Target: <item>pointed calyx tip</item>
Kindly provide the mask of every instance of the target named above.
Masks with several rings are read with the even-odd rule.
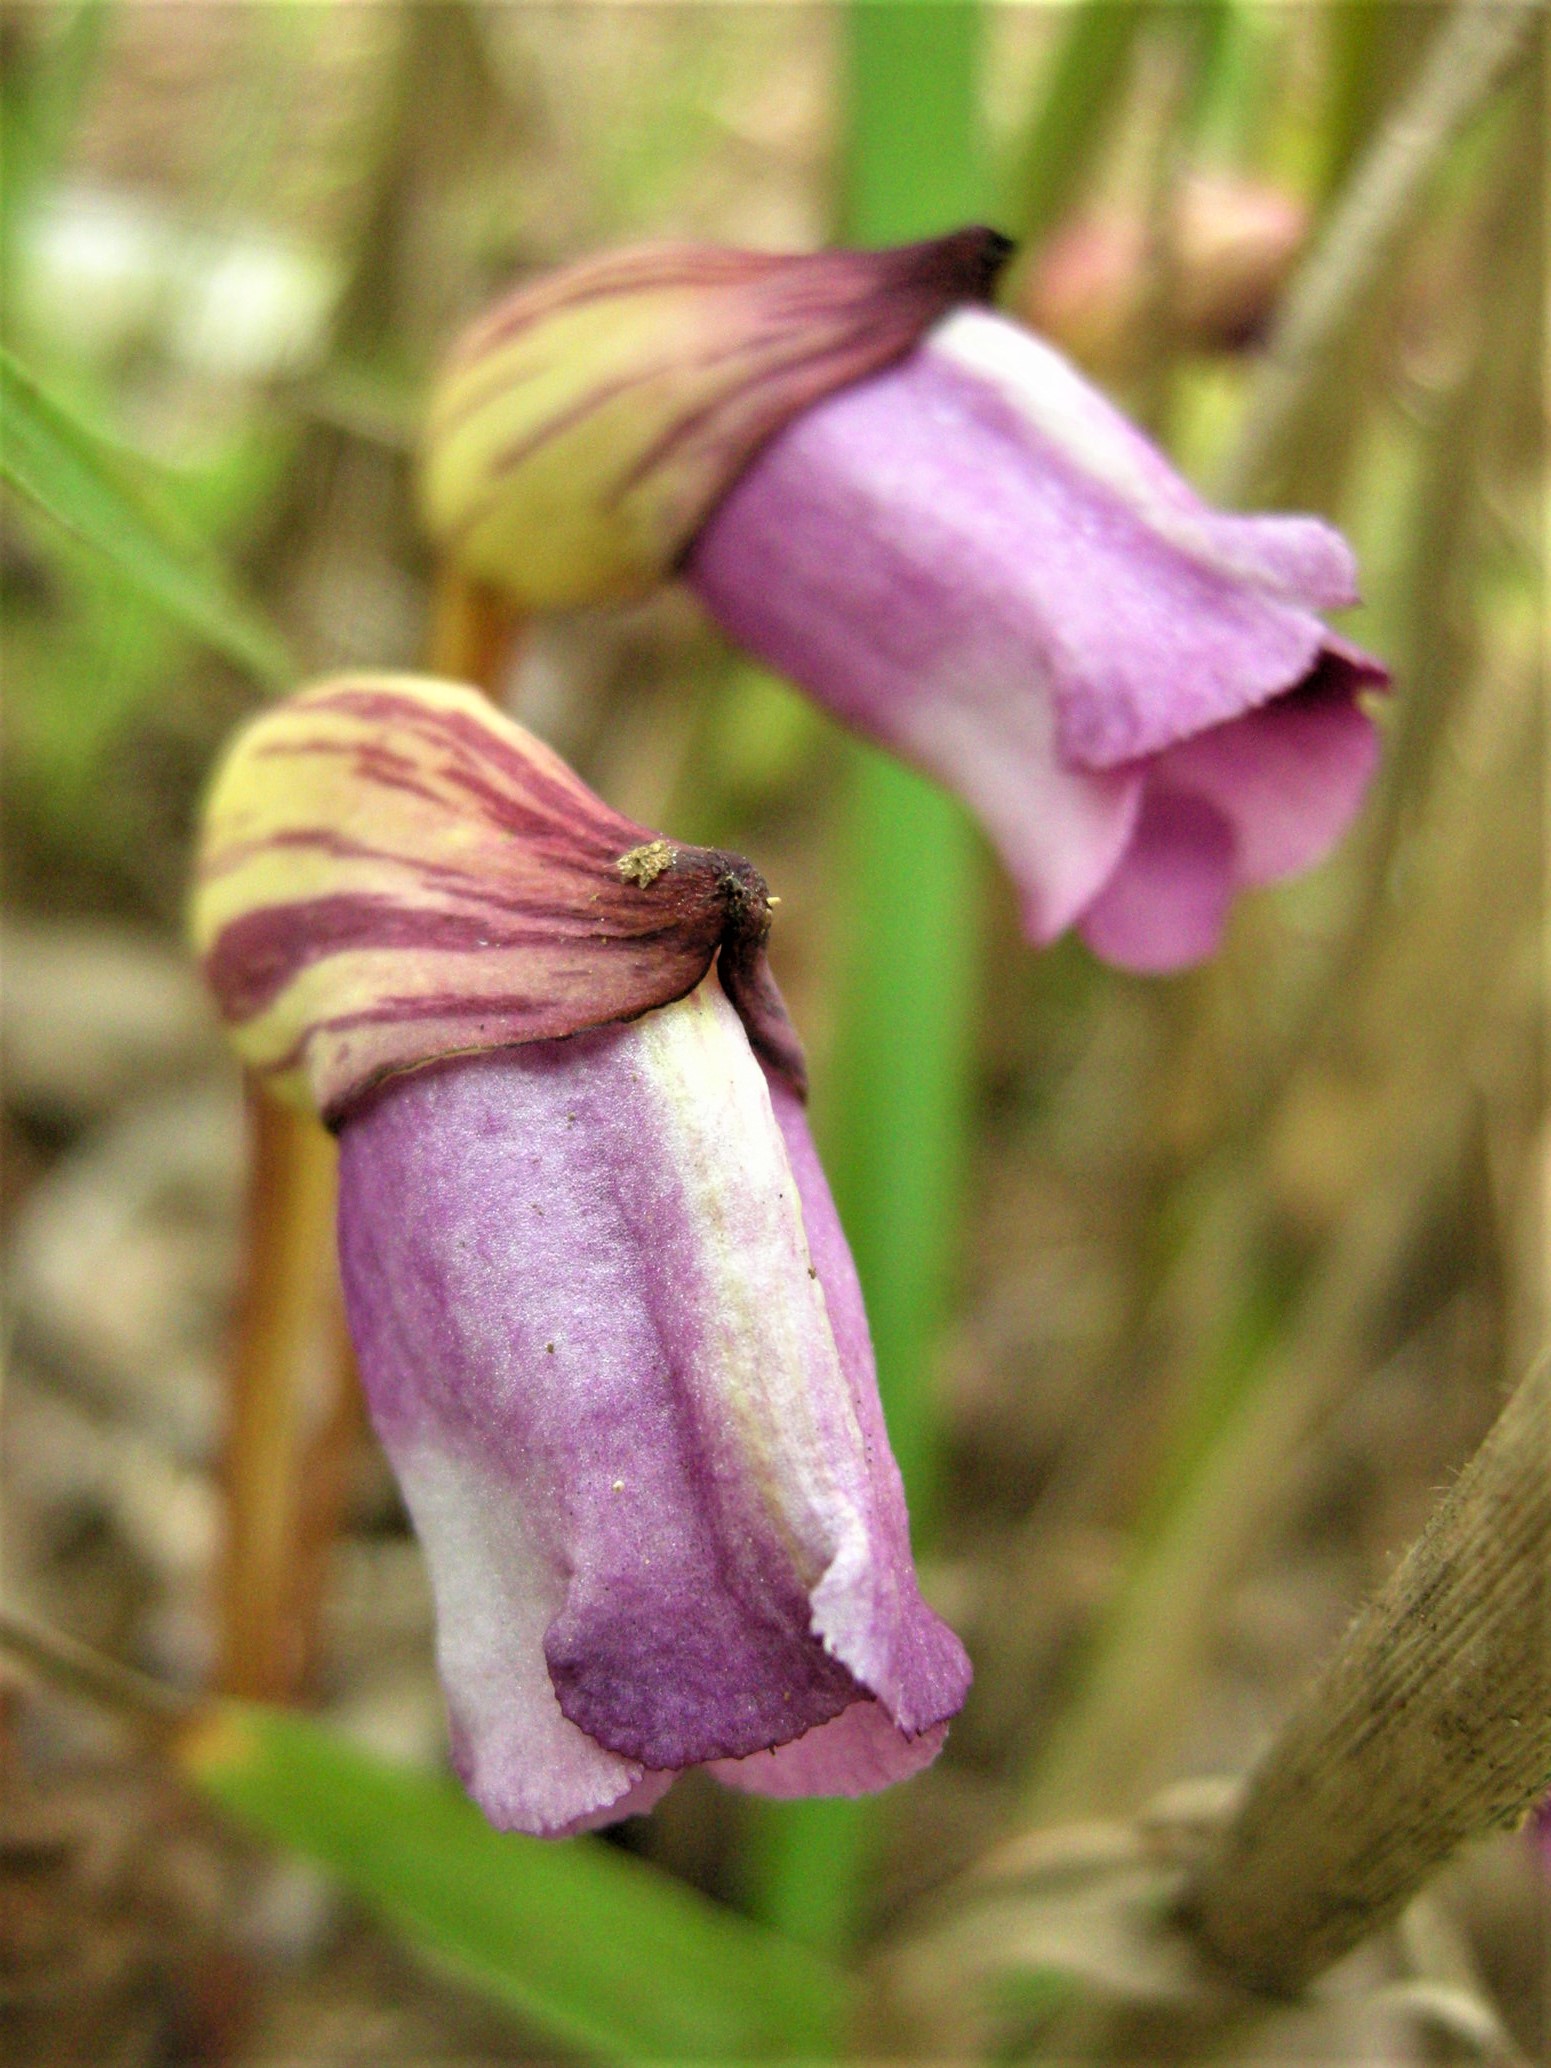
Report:
[[[801,1090],[802,1052],[764,958],[770,915],[765,883],[741,857],[667,842],[610,810],[549,750],[468,687],[414,676],[367,675],[328,679],[271,708],[236,739],[211,788],[201,831],[192,912],[194,942],[229,1035],[248,1064],[335,1125],[382,1078],[448,1057],[569,1035],[640,1015],[690,992],[714,962],[755,1048]]]
[[[560,608],[637,596],[671,576],[709,515],[764,445],[809,406],[902,358],[950,308],[987,298],[1012,246],[995,231],[976,227],[901,248],[785,255],[682,243],[653,244],[600,254],[526,283],[480,319],[456,347],[433,393],[422,447],[421,496],[430,534],[468,573],[498,586],[528,610]]]

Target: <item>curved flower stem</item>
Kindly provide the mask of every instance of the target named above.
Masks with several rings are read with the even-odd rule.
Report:
[[[515,610],[493,589],[445,565],[438,570],[433,596],[428,664],[432,673],[473,685],[494,698],[514,646],[518,622]]]
[[[348,1462],[361,1422],[359,1393],[344,1317],[334,1250],[335,1154],[333,1141],[314,1118],[277,1103],[260,1084],[248,1086],[250,1166],[245,1278],[230,1369],[229,1414],[224,1463],[226,1536],[219,1590],[217,1688],[248,1699],[290,1700],[305,1686],[315,1664],[327,1566],[347,1495]],[[515,619],[488,591],[444,571],[435,592],[428,658],[431,670],[493,691],[513,638]]]
[[[331,1423],[345,1381],[343,1321],[333,1255],[334,1143],[316,1119],[276,1102],[259,1083],[248,1081],[249,1182],[246,1268],[229,1379],[229,1415],[224,1462],[226,1532],[219,1589],[219,1638],[216,1683],[221,1692],[256,1699],[285,1699],[299,1692],[312,1659],[313,1635],[299,1611],[319,1590],[303,1572],[303,1537],[322,1546],[335,1532],[313,1508],[305,1465],[309,1433]]]
[[[919,1535],[929,1525],[934,1446],[928,1372],[953,1244],[965,1133],[971,1034],[977,1002],[978,858],[974,834],[958,805],[924,779],[881,754],[854,748],[848,846],[848,938],[831,1081],[820,1088],[819,1123],[826,1159],[865,1293],[887,1420]],[[980,10],[974,0],[917,0],[906,6],[854,0],[846,17],[848,80],[845,230],[858,243],[888,243],[933,234],[974,218],[985,205],[979,133]],[[770,1810],[756,1902],[766,1920],[811,1943],[839,1945],[853,1934],[869,1819],[861,1803],[817,1801]]]
[[[1512,61],[1526,50],[1533,25],[1544,11],[1538,0],[1459,0],[1423,61],[1417,78],[1362,161],[1312,258],[1299,275],[1275,333],[1218,488],[1224,501],[1243,504],[1265,491],[1295,441],[1310,405],[1318,400],[1328,360],[1367,305],[1456,136],[1487,100]]]

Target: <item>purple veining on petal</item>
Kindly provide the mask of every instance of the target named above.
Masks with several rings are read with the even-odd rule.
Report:
[[[526,284],[473,329],[455,351],[432,398],[423,448],[424,507],[431,531],[472,571],[538,609],[622,598],[666,577],[707,515],[766,439],[812,403],[904,355],[950,306],[985,296],[1010,247],[995,232],[971,229],[908,248],[787,255],[668,245],[597,255]]]
[[[457,912],[430,906],[415,907],[381,894],[337,894],[253,909],[228,924],[205,959],[205,975],[230,1017],[241,1019],[261,1011],[302,970],[344,948],[463,951],[493,947],[512,947],[547,939],[570,923],[579,934],[585,922],[556,907],[531,906],[522,916],[528,923],[505,929],[493,925],[489,911]],[[538,921],[548,922],[547,934]]]
[[[797,1099],[775,1078],[785,1134],[799,1141],[796,1180],[741,1025],[711,979],[699,994],[633,1025],[446,1063],[391,1082],[348,1120],[341,1142],[341,1254],[348,1308],[369,1401],[425,1546],[438,1603],[439,1649],[461,1772],[494,1821],[548,1833],[622,1813],[647,1772],[747,1754],[797,1737],[878,1692],[907,1737],[953,1713],[968,1679],[961,1649],[915,1592],[902,1497],[882,1433],[859,1297],[825,1193],[811,1272],[795,1192],[808,1214],[816,1170]]]
[[[447,1055],[550,1038],[636,1017],[694,989],[713,961],[757,1051],[802,1087],[804,1059],[764,955],[772,911],[763,881],[742,856],[672,844],[610,811],[554,755],[464,685],[388,675],[327,681],[273,707],[238,736],[211,788],[202,834],[190,924],[218,1007],[243,1057],[336,1125],[374,1084]]]

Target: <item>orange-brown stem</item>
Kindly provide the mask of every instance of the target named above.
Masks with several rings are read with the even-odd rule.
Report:
[[[513,650],[519,616],[505,598],[487,584],[467,578],[446,564],[439,571],[434,591],[429,661],[432,673],[477,687],[497,699],[502,673]]]
[[[278,1104],[254,1079],[248,1085],[250,1168],[245,1277],[231,1362],[224,1476],[226,1539],[220,1585],[217,1684],[221,1692],[253,1699],[290,1700],[305,1688],[316,1672],[327,1566],[348,1494],[350,1461],[361,1426],[360,1396],[344,1321],[334,1244],[336,1161],[333,1142],[316,1120]],[[513,612],[493,591],[444,568],[437,581],[427,663],[432,672],[495,692],[517,627]]]
[[[321,1663],[325,1590],[331,1556],[349,1501],[353,1465],[365,1427],[364,1402],[340,1296],[333,1301],[331,1341],[328,1346],[332,1395],[325,1414],[307,1444],[300,1474],[305,1497],[297,1508],[294,1565],[290,1598],[297,1687],[314,1686]]]
[[[334,1419],[340,1389],[342,1320],[333,1235],[336,1160],[333,1141],[314,1118],[281,1106],[255,1082],[248,1087],[250,1162],[246,1280],[242,1290],[231,1374],[225,1469],[226,1539],[222,1572],[218,1685],[223,1692],[250,1698],[284,1699],[298,1692],[312,1642],[300,1624],[298,1551],[304,1532],[317,1536],[319,1517],[307,1517],[311,1494],[302,1467],[312,1437]]]

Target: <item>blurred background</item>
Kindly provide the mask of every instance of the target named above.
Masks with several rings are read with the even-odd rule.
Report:
[[[849,1931],[874,1936],[1023,1820],[1129,1811],[1167,1781],[1240,1771],[1472,1449],[1545,1339],[1542,865],[1544,69],[1538,49],[1462,127],[1389,261],[1364,280],[1317,387],[1255,495],[1334,516],[1356,541],[1367,602],[1343,627],[1393,667],[1384,771],[1355,834],[1306,882],[1244,900],[1212,965],[1166,982],[1117,976],[1070,940],[1035,956],[988,852],[963,915],[970,1017],[959,1178],[937,1233],[948,1273],[919,1380],[933,1493],[918,1518],[926,1589],[972,1651],[976,1687],[940,1763],[877,1810]],[[4,1233],[9,1304],[3,1559],[7,1594],[114,1658],[193,1691],[216,1670],[226,1370],[240,1270],[244,1100],[180,941],[190,828],[205,773],[228,730],[277,684],[333,668],[423,661],[432,574],[413,511],[413,448],[427,378],[460,323],[515,278],[611,242],[664,233],[795,250],[836,233],[845,147],[847,21],[824,4],[63,3],[1,11],[7,194],[0,257],[7,345],[192,555],[194,602],[13,492],[0,505],[5,684]],[[1224,463],[1283,289],[1411,82],[1446,9],[1420,0],[1115,5],[986,5],[980,19],[985,212],[1022,239],[1013,299],[1210,486]],[[17,1685],[0,1685],[0,2060],[383,2063],[550,2057],[543,2036],[422,1967],[312,1869],[232,1837],[117,1723]],[[677,836],[748,852],[781,898],[776,970],[810,1050],[821,1129],[841,1135],[833,1066],[852,930],[852,749],[812,706],[729,651],[683,591],[635,609],[534,626],[511,655],[504,701],[624,813]],[[290,1693],[376,1749],[434,1765],[445,1749],[422,1564],[372,1437],[346,1420],[338,1539],[325,1549],[317,1641]],[[1472,1848],[1446,1879],[1467,1952],[1527,2054],[1544,2047],[1544,1880],[1522,1835]],[[771,1838],[755,1810],[693,1775],[618,1841],[722,1900],[806,1930],[801,1896],[769,1897]]]

